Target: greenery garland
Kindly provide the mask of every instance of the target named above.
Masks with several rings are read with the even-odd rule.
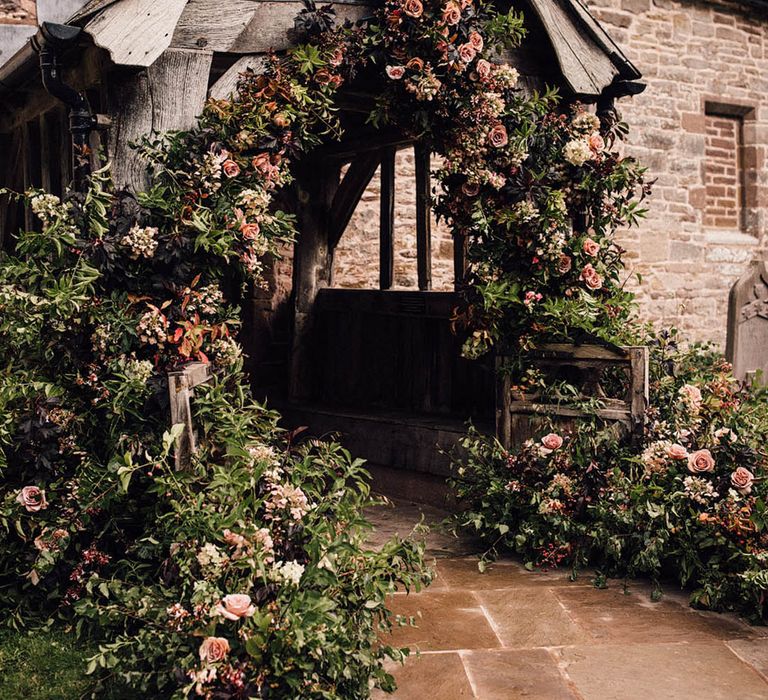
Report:
[[[151,696],[365,698],[371,685],[393,688],[381,661],[405,654],[376,641],[390,623],[385,597],[399,586],[419,586],[429,581],[413,544],[394,540],[378,553],[365,549],[362,510],[369,500],[362,466],[336,445],[299,444],[276,428],[277,416],[249,399],[243,378],[236,303],[247,283],[263,284],[263,260],[294,237],[293,218],[279,209],[275,195],[291,183],[291,167],[316,145],[341,134],[335,99],[339,88],[360,76],[381,88],[370,122],[391,125],[427,143],[441,158],[435,207],[467,249],[470,269],[458,325],[467,329],[466,355],[475,357],[493,348],[516,355],[544,339],[594,336],[620,343],[637,335],[614,231],[641,216],[640,200],[647,192],[640,167],[615,151],[624,125],[604,122],[576,104],[566,110],[553,92],[527,94],[516,71],[497,57],[524,37],[518,13],[499,14],[488,2],[403,0],[386,4],[361,26],[334,29],[330,8],[307,10],[296,21],[303,43],[268,62],[263,74],[244,73],[234,99],[209,101],[195,129],[146,138],[140,147],[151,168],[151,188],[137,195],[112,189],[107,172],[94,173],[85,194],[72,194],[63,202],[41,191],[25,194],[43,229],[19,235],[14,253],[0,261],[0,349],[7,360],[0,374],[1,524],[9,534],[0,547],[0,600],[16,626],[51,614],[102,640],[89,668],[101,679],[115,678]],[[190,472],[177,473],[168,459],[177,430],[166,431],[167,371],[193,359],[211,362],[216,376],[194,402],[202,447]],[[509,504],[508,489],[492,506],[477,508],[483,534],[526,523],[501,520],[495,506]],[[491,472],[480,470],[475,485]]]

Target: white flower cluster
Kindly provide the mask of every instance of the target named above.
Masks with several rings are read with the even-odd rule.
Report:
[[[216,364],[221,367],[232,367],[242,356],[242,349],[237,341],[230,337],[225,337],[217,340],[213,343],[212,348]]]
[[[593,154],[592,150],[587,142],[582,139],[572,139],[565,145],[563,153],[565,160],[575,166],[579,167],[592,158]]]
[[[121,244],[130,251],[130,257],[133,259],[153,257],[158,245],[156,238],[159,230],[155,227],[140,227],[135,224],[121,240]]]
[[[270,488],[269,497],[265,504],[266,516],[269,519],[279,519],[281,511],[288,510],[291,518],[295,521],[301,521],[306,513],[312,509],[312,505],[308,501],[306,495],[301,488],[288,483],[273,483]]]
[[[248,446],[247,451],[255,463],[274,465],[279,461],[275,450],[270,446],[262,444],[256,444]],[[281,472],[281,470],[276,470],[276,476],[278,479]]]
[[[124,357],[119,359],[119,363],[122,373],[131,381],[143,385],[150,379],[154,372],[154,367],[151,361],[145,360],[139,360],[134,358]]]
[[[513,211],[518,220],[522,223],[529,223],[535,220],[539,215],[539,211],[535,204],[527,200],[523,200],[515,205]]]
[[[683,481],[685,495],[691,500],[702,505],[707,505],[709,500],[717,498],[719,495],[709,480],[695,476],[686,476]]]
[[[587,112],[581,112],[572,119],[572,127],[574,130],[584,134],[590,134],[599,131],[601,126],[600,119],[594,114]]]
[[[651,443],[643,452],[641,456],[641,461],[645,467],[645,472],[647,476],[655,473],[662,473],[666,471],[668,462],[668,451],[672,444],[670,441],[664,440]]]
[[[519,79],[519,71],[513,67],[506,64],[498,64],[494,66],[493,78],[506,89],[512,89],[518,86]]]
[[[141,318],[137,326],[137,332],[141,341],[148,344],[153,345],[163,346],[167,340],[167,320],[163,314],[157,311],[152,310],[146,312]]]
[[[263,189],[245,189],[240,192],[239,198],[239,202],[250,216],[257,216],[265,211],[268,207],[271,201],[270,195]]]
[[[104,324],[96,327],[91,336],[91,341],[94,352],[102,358],[106,355],[112,343],[111,334],[111,329],[109,324]]]
[[[292,584],[298,586],[305,570],[305,567],[294,560],[275,564],[273,571],[279,579]]]
[[[198,293],[198,302],[200,311],[205,314],[214,315],[218,312],[224,300],[224,296],[218,285],[214,284],[210,284],[201,288]]]
[[[214,575],[218,574],[221,570],[229,561],[229,557],[214,544],[210,543],[205,543],[199,551],[196,557],[199,564],[206,575],[210,574]]]
[[[67,215],[66,207],[62,208],[61,200],[56,195],[43,193],[35,196],[30,200],[30,206],[34,214],[44,223],[48,223],[58,216]]]

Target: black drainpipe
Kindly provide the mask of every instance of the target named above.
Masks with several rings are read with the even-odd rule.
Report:
[[[97,124],[85,95],[63,82],[61,74],[60,55],[62,51],[75,45],[82,32],[81,28],[68,25],[44,22],[36,35],[32,38],[32,45],[39,54],[40,65],[43,85],[48,93],[65,103],[69,110],[70,129],[72,140],[73,166],[73,189],[81,193],[85,189],[87,179],[90,174],[89,135]]]

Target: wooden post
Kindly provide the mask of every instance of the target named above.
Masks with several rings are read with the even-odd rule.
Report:
[[[213,52],[175,49],[169,49],[147,68],[109,85],[109,110],[113,125],[109,141],[109,159],[112,163],[113,179],[117,187],[129,186],[136,191],[144,190],[149,183],[145,164],[130,144],[153,132],[185,129],[195,125],[195,119],[202,111],[206,98]]]
[[[432,286],[431,259],[431,221],[430,198],[431,183],[430,178],[430,148],[423,143],[417,143],[414,148],[416,180],[416,211],[417,243],[418,283],[419,290],[424,291],[431,290]]]
[[[319,290],[330,285],[332,265],[332,247],[329,238],[332,222],[328,219],[339,185],[339,169],[335,163],[313,160],[297,170],[295,187],[298,201],[297,222],[298,236],[294,251],[293,283],[294,297],[294,321],[289,388],[289,395],[292,400],[310,399],[314,395],[316,374],[313,366],[318,353],[313,344],[314,304]]]
[[[393,146],[383,150],[381,160],[380,225],[380,289],[387,290],[392,289],[394,273],[394,234],[395,212],[395,160],[396,150]]]
[[[453,238],[454,285],[454,290],[459,291],[464,284],[466,272],[466,237],[459,233],[454,233]]]
[[[196,362],[185,365],[182,369],[174,371],[168,373],[171,425],[184,424],[184,430],[177,440],[175,447],[175,464],[176,470],[184,470],[190,468],[192,457],[197,450],[197,438],[192,419],[191,402],[195,387],[208,381],[211,377],[209,363]]]

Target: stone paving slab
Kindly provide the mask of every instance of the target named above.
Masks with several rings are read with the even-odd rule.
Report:
[[[465,542],[454,547],[447,534],[441,533],[435,547],[426,539],[437,573],[434,585],[421,593],[398,593],[391,597],[391,611],[416,620],[417,627],[397,627],[386,643],[410,647],[415,654],[402,666],[391,666],[400,688],[393,697],[376,691],[374,698],[461,700],[681,700],[768,700],[768,628],[751,626],[731,615],[691,610],[684,594],[674,591],[657,602],[650,600],[651,586],[643,581],[611,581],[607,589],[594,589],[588,574],[570,582],[567,571],[530,572],[513,559],[498,562],[482,575],[477,569],[477,558],[466,556],[471,547]],[[385,531],[405,534],[420,510],[416,506],[400,512],[399,507],[387,512]]]

